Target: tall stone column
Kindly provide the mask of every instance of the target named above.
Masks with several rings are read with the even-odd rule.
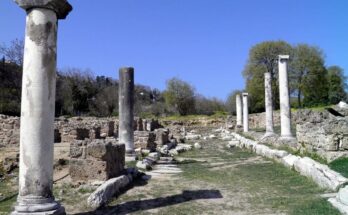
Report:
[[[134,101],[134,69],[130,67],[126,67],[119,70],[119,142],[125,144],[126,148],[126,154],[134,154],[134,115],[133,111]]]
[[[244,93],[242,94],[243,100],[243,130],[244,132],[248,132],[249,130],[249,119],[247,118],[249,118],[248,114],[249,116],[248,105],[248,93]]]
[[[242,95],[238,94],[236,96],[236,119],[237,117],[236,121],[237,119],[236,126],[238,127],[243,125],[242,120],[242,103],[241,96]]]
[[[274,135],[273,122],[273,107],[272,90],[272,86],[271,73],[268,72],[264,74],[265,82],[265,111],[266,117],[265,115],[266,120],[265,125],[266,123],[266,130],[265,137],[268,136]]]
[[[65,214],[65,210],[60,204],[55,201],[52,191],[53,181],[53,154],[54,132],[55,95],[56,79],[56,54],[57,32],[57,23],[58,19],[64,19],[72,9],[71,5],[65,0],[16,0],[16,3],[27,12],[26,22],[25,45],[23,69],[21,113],[20,140],[19,192],[15,211],[11,214]]]
[[[289,94],[288,79],[287,66],[287,62],[289,58],[289,55],[279,55],[279,60],[278,64],[279,70],[279,85],[280,107],[281,129],[281,138],[286,139],[292,139],[293,137],[292,133],[291,132],[291,118],[290,99]]]

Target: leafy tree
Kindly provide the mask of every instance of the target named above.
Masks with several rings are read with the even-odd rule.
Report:
[[[318,64],[314,64],[310,66],[307,74],[304,78],[303,83],[303,88],[302,86],[304,96],[303,103],[304,106],[309,107],[324,105],[328,104],[328,91],[327,72],[326,68],[322,65],[317,63]]]
[[[268,72],[271,73],[272,80],[272,84],[273,98],[279,98],[278,77],[278,55],[292,54],[292,48],[289,44],[284,41],[267,41],[258,44],[251,48],[248,60],[244,70],[243,75],[246,81],[246,90],[249,94],[251,112],[260,112],[264,110],[264,73]],[[278,99],[275,99],[274,105],[278,108],[279,107],[279,103]]]
[[[194,112],[195,100],[195,90],[193,86],[192,86],[188,83],[181,80],[177,78],[173,78],[169,80],[168,80],[166,84],[166,89],[164,93],[165,103],[166,101],[167,106],[172,107],[176,110],[175,111],[181,115],[186,115]]]
[[[345,80],[346,82],[346,77],[344,76],[343,69],[337,66],[332,66],[327,68],[328,74],[328,89],[329,87],[328,94],[328,99],[330,104],[336,104],[343,100],[346,100],[346,93],[345,91],[346,87]]]
[[[298,107],[302,107],[302,103],[303,95],[304,88],[307,88],[307,96],[314,96],[310,91],[311,90],[317,91],[317,88],[321,88],[325,89],[327,87],[320,84],[321,85],[316,86],[315,83],[321,79],[325,82],[323,76],[325,72],[324,69],[324,59],[323,52],[318,47],[310,46],[306,44],[299,44],[293,48],[293,57],[289,66],[289,83],[292,89],[292,93],[297,95]],[[311,103],[323,103],[322,98],[318,97],[318,95],[315,95],[316,100],[317,98],[321,101],[314,101],[314,98],[307,98],[306,101],[311,101]],[[315,77],[317,73],[321,77]],[[307,86],[308,82],[309,84],[313,83],[313,85]],[[323,89],[318,89],[320,93]],[[314,69],[318,71],[310,71]],[[318,80],[310,80],[313,78]],[[303,84],[305,80],[306,84]]]
[[[225,112],[226,108],[224,102],[215,97],[211,98],[206,98],[205,96],[201,95],[196,95],[195,100],[195,112],[196,114],[207,115],[211,115],[218,112]]]
[[[241,95],[242,91],[240,90],[235,90],[231,92],[228,97],[226,101],[226,108],[228,112],[232,114],[236,114],[236,95],[239,94]]]

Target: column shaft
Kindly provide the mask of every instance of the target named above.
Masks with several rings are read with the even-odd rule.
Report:
[[[19,190],[18,203],[13,214],[55,210],[61,207],[55,201],[52,193],[53,177],[53,154],[54,132],[55,97],[56,79],[56,53],[57,31],[57,15],[53,10],[41,8],[34,8],[28,11],[26,22],[25,49],[24,55],[23,70],[21,113],[20,140],[20,160],[19,183]]]
[[[237,120],[236,124],[237,126],[241,126],[243,125],[242,120],[242,103],[241,96],[242,95],[238,94],[236,96],[236,119],[237,117],[236,121]]]
[[[280,55],[279,58],[279,81],[280,105],[281,127],[281,137],[284,138],[291,138],[293,137],[291,131],[291,116],[290,101],[288,83],[287,65],[287,61],[290,57],[287,55]]]
[[[265,134],[266,136],[274,134],[273,123],[273,109],[272,90],[272,85],[271,74],[267,72],[267,73],[264,74],[265,82],[265,114],[266,134]]]
[[[127,153],[130,154],[134,153],[134,125],[133,127],[134,121],[133,109],[134,103],[134,68],[121,68],[119,71],[119,142],[125,144]]]
[[[244,132],[248,132],[249,130],[249,123],[248,116],[249,118],[248,113],[249,115],[248,106],[248,93],[244,93],[242,94],[243,98],[243,128]]]

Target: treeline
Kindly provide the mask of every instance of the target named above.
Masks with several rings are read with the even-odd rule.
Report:
[[[346,90],[346,78],[341,68],[337,66],[326,66],[323,52],[319,48],[305,44],[301,44],[293,46],[284,41],[269,41],[260,43],[251,48],[247,62],[243,72],[246,83],[245,89],[231,92],[226,102],[215,98],[208,98],[199,94],[191,84],[177,78],[172,78],[166,82],[166,89],[162,91],[147,86],[135,85],[135,115],[144,117],[155,116],[163,116],[177,114],[183,115],[194,114],[210,115],[218,113],[235,112],[235,95],[244,91],[249,93],[250,112],[264,112],[264,72],[270,72],[272,77],[272,85],[274,108],[279,109],[278,68],[278,55],[289,54],[290,58],[288,68],[292,107],[298,108],[334,104],[347,99]],[[114,116],[118,115],[118,80],[103,76],[94,76],[91,71],[74,68],[57,71],[56,100],[56,116],[67,115]],[[23,40],[14,40],[10,46],[0,46],[0,53],[3,57],[0,63],[0,114],[20,115],[21,87],[23,55]]]
[[[266,41],[258,44],[251,48],[248,59],[243,72],[246,83],[245,91],[249,93],[250,103],[250,112],[260,112],[264,111],[264,72],[270,72],[272,77],[272,86],[274,106],[277,110],[279,107],[278,68],[278,55],[290,55],[288,66],[289,84],[291,96],[291,105],[295,108],[321,106],[335,104],[342,100],[346,101],[347,97],[345,90],[346,88],[346,77],[344,76],[343,69],[338,66],[326,66],[323,50],[317,47],[305,44],[291,45],[284,41]],[[229,101],[234,95],[238,92],[233,92]]]
[[[56,116],[68,115],[73,116],[118,116],[118,80],[109,77],[101,76],[94,76],[91,71],[74,68],[65,69],[57,71],[56,82]],[[194,114],[200,114],[209,115],[226,110],[224,102],[214,98],[207,98],[201,95],[197,94],[193,86],[177,78],[174,78],[167,81],[167,87],[165,91],[161,91],[147,86],[139,85],[135,85],[135,108],[134,106],[135,115],[144,117],[157,116],[163,116],[177,114],[183,115]],[[9,47],[4,46],[0,46],[0,52],[3,56],[0,65],[0,114],[15,115],[20,116],[21,89],[23,54],[23,41],[19,40],[14,40]]]

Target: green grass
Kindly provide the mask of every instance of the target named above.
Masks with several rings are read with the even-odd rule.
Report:
[[[254,208],[271,208],[277,211],[286,211],[290,214],[331,214],[339,214],[337,210],[332,207],[327,201],[317,196],[324,191],[320,188],[312,181],[305,177],[299,175],[295,172],[284,167],[280,164],[271,161],[264,163],[256,163],[241,165],[233,171],[213,171],[206,164],[198,162],[180,165],[184,171],[183,176],[188,179],[194,181],[202,181],[214,184],[225,189],[233,190],[237,187],[244,187],[251,196],[249,200]],[[236,150],[225,153],[220,152],[211,156],[217,156],[231,162],[237,159],[247,159],[256,156],[246,151]],[[187,153],[187,157],[194,157],[195,151]]]
[[[334,170],[342,174],[343,176],[348,177],[348,158],[340,158],[336,160],[335,160],[330,163],[329,162],[329,167]]]
[[[4,198],[0,198],[3,200],[0,200],[0,214],[9,214],[12,210],[17,198],[17,190],[15,190],[14,186],[11,180],[7,178],[5,179],[0,179],[0,194],[1,192]]]

